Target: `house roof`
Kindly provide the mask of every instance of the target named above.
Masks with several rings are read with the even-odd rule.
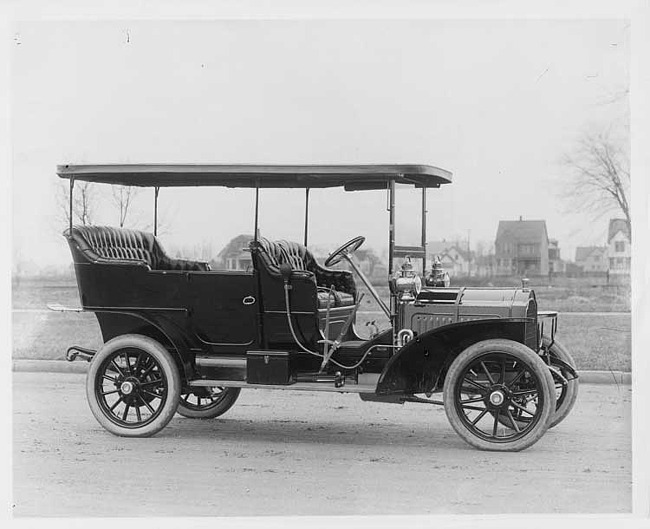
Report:
[[[576,253],[575,262],[581,262],[586,261],[592,254],[597,253],[601,255],[605,253],[607,247],[593,246],[586,247],[576,247]]]
[[[219,252],[218,257],[220,259],[226,258],[230,256],[237,255],[242,253],[243,248],[247,248],[250,241],[255,238],[251,235],[247,235],[243,234],[235,237],[229,241],[223,249]]]
[[[469,261],[470,259],[470,251],[469,253],[467,249],[465,249],[458,245],[454,245],[453,247],[448,249],[448,252],[452,250],[455,250],[465,261]]]
[[[545,220],[525,220],[509,221],[503,220],[499,222],[496,241],[506,240],[520,243],[541,242],[548,238]]]
[[[457,245],[454,245],[437,254],[441,260],[446,256],[453,260],[455,260],[451,252],[455,252],[465,261],[469,261],[471,254]]]
[[[609,223],[608,236],[608,244],[616,234],[621,230],[625,236],[630,240],[630,234],[628,229],[627,222],[623,219],[610,219]]]

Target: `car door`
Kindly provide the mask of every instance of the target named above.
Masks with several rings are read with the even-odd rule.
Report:
[[[257,344],[257,318],[258,304],[255,279],[253,272],[235,271],[220,271],[216,272],[188,272],[188,295],[187,304],[190,309],[190,320],[194,334],[203,343],[212,346],[215,351],[221,347],[225,351],[229,349],[245,350]]]

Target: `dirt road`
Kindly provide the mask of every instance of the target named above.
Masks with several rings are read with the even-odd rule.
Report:
[[[14,373],[13,480],[14,516],[323,515],[461,513],[631,512],[631,481],[630,386],[583,385],[574,413],[529,450],[512,454],[484,453],[467,446],[451,429],[442,408],[418,404],[396,405],[361,402],[359,396],[263,390],[244,390],[236,406],[219,420],[199,421],[177,417],[158,436],[147,439],[122,439],[106,433],[91,415],[85,399],[84,376],[76,374]]]

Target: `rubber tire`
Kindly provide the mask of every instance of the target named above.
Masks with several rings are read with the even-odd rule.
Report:
[[[174,415],[178,405],[182,385],[178,367],[171,354],[158,342],[146,336],[135,334],[128,334],[114,338],[106,343],[93,358],[90,364],[86,380],[86,394],[91,411],[101,426],[115,435],[125,437],[150,437],[164,428]],[[114,423],[105,415],[96,399],[94,383],[98,370],[102,363],[108,356],[116,351],[125,348],[136,348],[146,352],[156,359],[164,373],[167,381],[167,397],[160,414],[150,423],[140,428],[125,428]]]
[[[537,354],[523,344],[511,340],[501,339],[489,339],[474,344],[466,349],[452,362],[445,379],[443,391],[445,412],[451,425],[458,435],[470,445],[481,450],[508,452],[517,452],[532,446],[542,437],[548,428],[550,418],[555,408],[555,387],[553,379],[547,366]],[[510,442],[495,443],[479,438],[466,428],[460,417],[455,405],[454,396],[457,379],[469,365],[478,357],[491,352],[503,352],[515,357],[528,364],[542,384],[543,405],[540,418],[537,423],[525,436]]]
[[[555,412],[552,416],[549,424],[549,428],[555,427],[567,417],[572,410],[578,397],[579,383],[578,378],[568,381],[568,385],[564,399],[556,408]],[[551,355],[568,364],[576,370],[576,365],[574,360],[566,348],[559,341],[555,340],[550,350]],[[544,338],[545,345],[548,345],[548,339]]]
[[[195,419],[210,419],[218,417],[224,414],[234,405],[240,394],[242,388],[224,388],[225,396],[214,405],[200,410],[191,409],[183,405],[182,399],[179,399],[179,404],[176,412],[183,417]]]
[[[550,416],[548,429],[556,426],[565,419],[572,410],[575,404],[578,395],[579,379],[573,379],[568,382],[567,392],[562,402],[557,402],[555,412]],[[550,353],[564,362],[570,365],[575,369],[575,362],[569,352],[555,339],[550,352]],[[499,422],[512,429],[511,422],[508,418],[500,418]],[[549,341],[548,338],[544,337],[544,345],[548,346]],[[517,423],[521,426],[523,424]]]

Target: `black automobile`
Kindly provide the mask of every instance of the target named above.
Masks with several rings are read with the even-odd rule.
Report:
[[[363,400],[396,403],[410,402],[443,405],[452,427],[467,442],[478,449],[516,451],[529,447],[568,415],[577,399],[578,381],[574,361],[556,339],[557,313],[538,311],[534,290],[526,287],[499,289],[422,286],[421,274],[426,271],[426,191],[451,182],[451,172],[425,165],[66,165],[58,166],[58,176],[69,180],[71,210],[75,181],[153,188],[155,219],[159,189],[186,186],[220,186],[255,189],[254,236],[249,245],[253,266],[247,271],[211,270],[208,263],[169,257],[154,233],[104,226],[72,226],[65,233],[73,256],[81,307],[50,306],[54,309],[95,312],[105,344],[97,351],[74,345],[68,349],[67,359],[83,358],[90,361],[86,384],[89,407],[102,426],[118,436],[147,437],[161,430],[177,413],[190,418],[218,417],[234,405],[243,387],[357,393]],[[353,254],[365,241],[362,235],[345,242],[320,264],[308,248],[309,196],[322,188],[341,188],[347,191],[386,190],[389,302],[384,301],[364,274]],[[267,240],[259,235],[259,190],[267,188],[305,188],[304,241]],[[413,247],[395,244],[396,186],[421,190],[421,244]],[[389,328],[362,339],[354,326],[364,291],[370,294],[391,323]],[[343,260],[348,269],[332,268]]]

